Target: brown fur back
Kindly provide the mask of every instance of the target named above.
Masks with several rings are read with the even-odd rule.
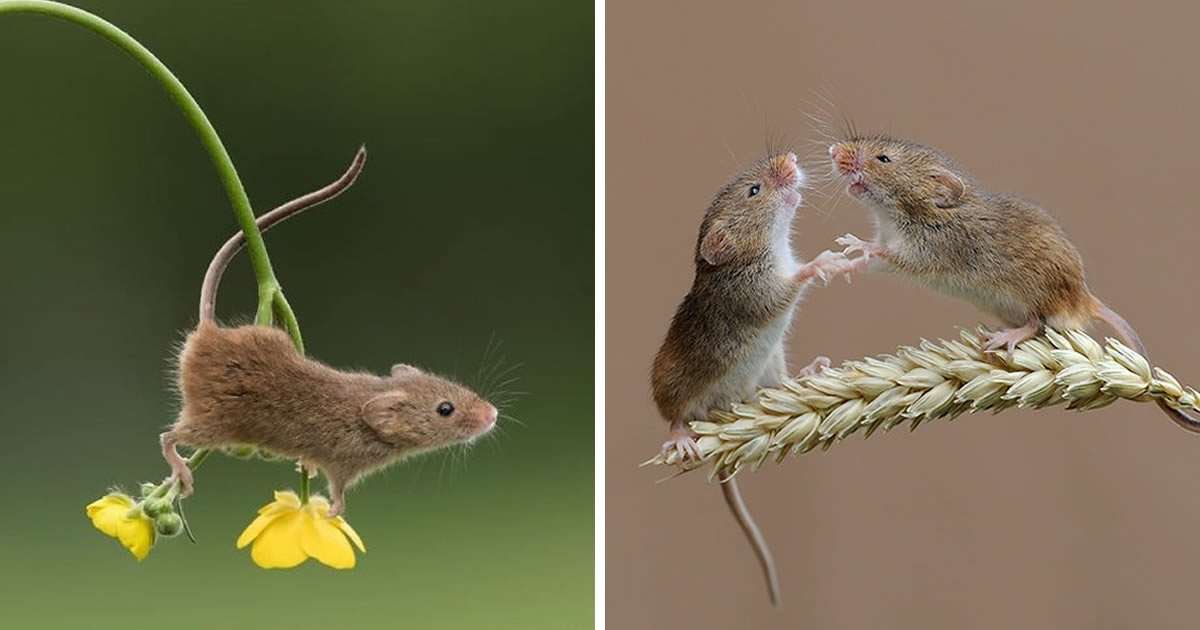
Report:
[[[281,455],[304,458],[327,467],[348,454],[383,463],[396,453],[363,425],[360,412],[366,401],[386,389],[384,378],[369,374],[340,372],[300,355],[282,330],[257,326],[220,328],[206,321],[189,336],[180,357],[179,383],[184,405],[175,426],[180,442],[195,447],[217,447],[248,443]]]

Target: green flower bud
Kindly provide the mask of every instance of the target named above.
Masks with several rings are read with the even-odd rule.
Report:
[[[172,511],[170,502],[161,498],[152,498],[145,501],[142,507],[146,515],[152,518],[168,513]]]
[[[165,537],[171,537],[180,533],[183,528],[183,522],[181,517],[173,512],[168,512],[159,515],[155,519],[155,528],[158,534]]]
[[[158,487],[157,484],[149,483],[150,482],[145,482],[140,485],[140,489],[141,497],[145,498],[155,491]]]

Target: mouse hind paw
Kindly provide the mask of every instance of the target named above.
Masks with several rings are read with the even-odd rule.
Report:
[[[1007,353],[1007,358],[1011,361],[1015,349],[1019,344],[1037,335],[1043,324],[1038,320],[1033,320],[1021,327],[1004,329],[987,333],[984,337],[981,349],[985,352],[996,350],[1005,349]]]
[[[698,461],[704,458],[696,440],[699,436],[690,429],[686,422],[680,421],[674,421],[671,425],[671,439],[663,443],[661,451],[662,457],[667,458],[672,450],[677,454],[680,463],[689,459]]]
[[[170,481],[178,482],[180,487],[179,498],[185,498],[191,495],[194,490],[192,470],[188,467],[188,463],[178,454],[176,447],[178,440],[173,431],[162,433],[160,439],[163,454],[171,470]]]
[[[823,369],[831,366],[831,361],[828,357],[822,356],[817,356],[811,363],[799,371],[799,376],[803,377],[810,376],[817,374]]]

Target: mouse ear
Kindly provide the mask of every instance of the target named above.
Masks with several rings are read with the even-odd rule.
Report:
[[[391,376],[395,377],[399,376],[420,374],[421,372],[417,367],[402,363],[393,365],[391,369]]]
[[[382,439],[390,442],[387,438],[395,433],[396,424],[400,421],[401,407],[408,397],[404,392],[393,391],[374,397],[363,405],[361,414],[364,422]]]
[[[699,252],[703,259],[713,266],[719,266],[728,262],[733,257],[734,249],[729,237],[724,229],[717,227],[711,227],[700,243]]]
[[[948,170],[941,168],[934,168],[929,177],[935,181],[933,196],[934,203],[940,208],[948,208],[958,205],[966,191],[966,183],[960,176]]]

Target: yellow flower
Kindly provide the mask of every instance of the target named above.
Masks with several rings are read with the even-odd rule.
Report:
[[[140,562],[148,555],[155,541],[155,531],[151,520],[139,510],[131,516],[130,512],[136,506],[131,498],[121,493],[112,493],[86,506],[86,514],[98,530],[119,540]]]
[[[301,505],[298,495],[289,491],[275,491],[275,500],[259,510],[259,516],[245,529],[235,544],[240,550],[252,542],[251,558],[261,568],[293,568],[311,557],[333,568],[348,569],[355,565],[356,557],[347,538],[365,553],[363,541],[349,524],[340,516],[331,519],[327,516],[330,506],[325,498],[313,495],[306,505]]]

